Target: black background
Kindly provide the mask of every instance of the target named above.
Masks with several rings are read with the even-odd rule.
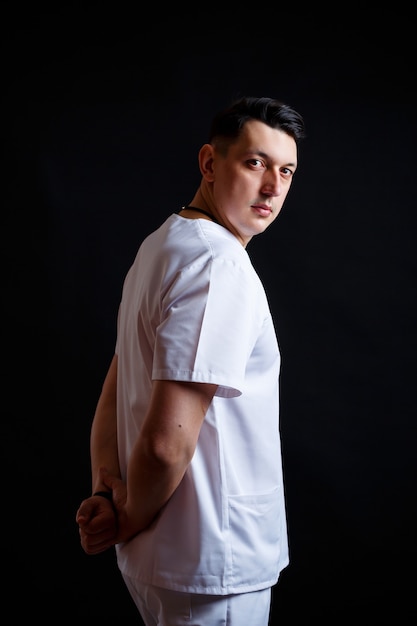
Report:
[[[29,616],[52,621],[81,618],[136,624],[141,623],[120,578],[112,552],[90,558],[81,551],[74,516],[80,500],[90,492],[89,432],[95,405],[114,346],[116,316],[122,281],[142,239],[167,216],[191,199],[199,182],[197,151],[206,138],[212,113],[241,94],[274,96],[289,102],[304,115],[308,136],[300,148],[298,173],[279,219],[266,233],[253,240],[247,249],[267,289],[282,351],[281,417],[291,560],[273,593],[273,619],[283,626],[350,623],[377,625],[410,624],[415,619],[416,505],[416,165],[415,148],[417,139],[413,19],[398,5],[364,15],[360,4],[325,12],[316,7],[258,6],[147,7],[146,12],[95,2],[4,15],[3,24],[3,288],[4,399],[3,420],[3,553],[11,624]]]

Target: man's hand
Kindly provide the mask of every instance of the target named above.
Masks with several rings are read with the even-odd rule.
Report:
[[[112,502],[101,496],[91,496],[82,502],[76,514],[76,521],[79,527],[81,546],[87,554],[92,555],[105,551],[116,543],[117,531],[117,519],[115,509]]]

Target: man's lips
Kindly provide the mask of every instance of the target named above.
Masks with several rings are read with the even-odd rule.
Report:
[[[267,217],[271,215],[272,211],[272,208],[264,204],[256,204],[252,205],[252,207],[257,213],[263,217]]]

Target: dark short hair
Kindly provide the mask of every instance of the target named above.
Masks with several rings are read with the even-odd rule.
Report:
[[[265,97],[243,97],[236,100],[226,108],[218,112],[213,119],[209,133],[209,143],[214,143],[226,146],[238,139],[245,124],[251,120],[258,120],[273,128],[282,130],[294,139],[297,144],[305,137],[305,127],[303,118],[297,111],[287,104],[276,99]]]

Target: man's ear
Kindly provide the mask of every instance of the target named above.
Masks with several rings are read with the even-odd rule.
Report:
[[[202,175],[207,182],[213,182],[214,178],[214,170],[213,166],[214,160],[213,153],[214,155],[214,147],[210,144],[204,144],[201,148],[199,152],[199,167]]]

